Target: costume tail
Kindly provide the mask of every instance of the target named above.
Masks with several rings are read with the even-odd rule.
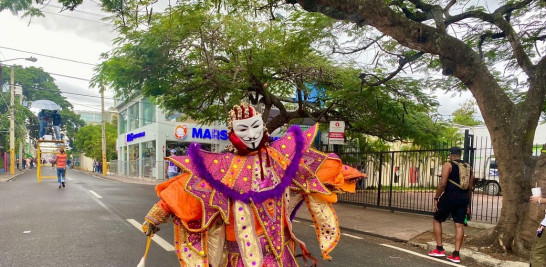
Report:
[[[145,267],[145,262],[150,245],[152,238],[151,234],[149,237],[148,235],[146,247],[144,255],[141,259],[137,266],[138,267]]]

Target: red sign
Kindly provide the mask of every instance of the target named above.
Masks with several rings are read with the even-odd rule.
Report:
[[[329,134],[329,138],[344,139],[344,133],[342,132],[330,132]]]
[[[175,138],[180,139],[185,139],[187,135],[188,130],[186,125],[178,125],[175,129],[175,134],[174,132]]]

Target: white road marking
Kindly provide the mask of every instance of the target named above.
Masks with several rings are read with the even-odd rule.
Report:
[[[101,199],[102,198],[104,198],[92,190],[88,190],[89,192],[95,196],[95,197]]]
[[[297,220],[292,220],[292,222],[298,223],[302,222]]]
[[[25,231],[22,233],[27,234],[31,233],[31,231]]]
[[[440,262],[446,265],[456,266],[465,267],[459,263],[460,264],[450,262],[446,259],[441,259],[433,257],[428,255],[424,255],[410,250],[408,250],[394,246],[386,244],[380,244],[383,246],[391,248],[408,253],[414,255],[425,258],[435,261]]]
[[[68,177],[65,178],[68,180],[74,180]]]
[[[357,239],[361,240],[365,238],[363,238],[358,236],[350,235],[352,234],[342,233],[342,235]]]
[[[174,246],[172,245],[156,234],[152,237],[152,240],[158,244],[160,246],[167,251],[174,251]],[[134,226],[140,231],[141,229],[141,224],[135,220],[133,219],[127,219],[128,222]]]

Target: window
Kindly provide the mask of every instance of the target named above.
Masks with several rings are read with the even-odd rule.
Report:
[[[143,117],[143,124],[142,126],[148,125],[155,121],[155,105],[150,102],[148,98],[147,98],[142,101]]]
[[[136,129],[139,128],[139,119],[140,121],[139,114],[139,104],[138,102],[129,107],[128,121],[129,127],[129,129],[127,130],[131,131]]]
[[[123,110],[119,115],[119,133],[122,134],[127,132],[127,118],[128,112],[127,110]]]

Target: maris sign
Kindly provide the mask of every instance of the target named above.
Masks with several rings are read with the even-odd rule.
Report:
[[[145,137],[145,132],[140,132],[138,133],[128,133],[126,136],[126,142],[131,142],[135,139],[143,137]]]
[[[205,128],[192,128],[192,138],[201,139],[211,139],[224,140],[228,140],[228,130],[211,129]]]

